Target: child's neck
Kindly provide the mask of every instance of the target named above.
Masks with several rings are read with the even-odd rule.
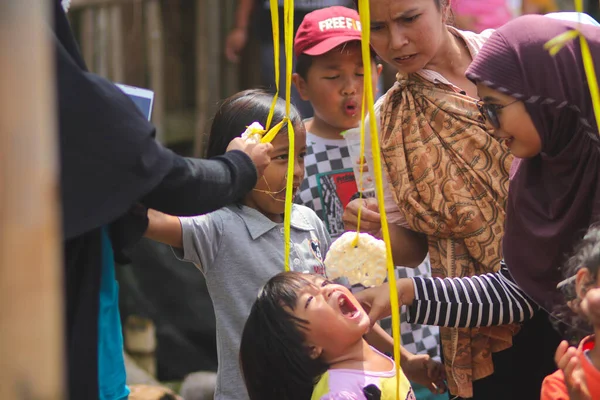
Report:
[[[335,140],[339,140],[344,138],[340,134],[346,130],[338,127],[334,127],[318,117],[319,116],[315,116],[311,119],[305,122],[307,132],[308,132],[324,139]]]
[[[363,339],[362,339],[351,347],[346,349],[338,356],[334,356],[325,360],[330,367],[330,369],[353,369],[377,372],[385,372],[390,371],[393,367],[390,363],[389,359],[376,351]]]

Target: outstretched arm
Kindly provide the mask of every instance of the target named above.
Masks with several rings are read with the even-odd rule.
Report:
[[[407,310],[408,320],[412,323],[453,327],[495,326],[526,321],[533,316],[537,306],[514,282],[506,266],[503,264],[499,272],[463,278],[426,278],[418,277],[414,278],[415,299]]]
[[[466,327],[491,326],[522,322],[531,318],[538,306],[513,282],[507,267],[503,264],[500,271],[483,275],[461,278],[405,278],[397,280],[397,293],[400,304],[408,306],[407,315],[409,323],[453,327]],[[367,289],[355,295],[368,311],[372,322],[390,315],[389,285],[387,283],[378,287]]]
[[[183,248],[183,236],[181,224],[179,218],[174,216],[168,215],[152,209],[148,209],[148,217],[149,221],[147,229],[144,236],[152,240],[164,243],[177,248]]]

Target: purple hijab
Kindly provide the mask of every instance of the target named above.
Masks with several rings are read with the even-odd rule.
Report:
[[[522,100],[542,140],[542,153],[532,158],[523,160],[510,185],[503,248],[505,260],[513,277],[521,288],[541,306],[549,310],[556,304],[564,301],[555,287],[562,278],[561,268],[567,257],[592,223],[600,220],[600,140],[583,65],[579,40],[573,41],[553,57],[543,48],[545,41],[576,27],[578,23],[556,20],[537,15],[529,15],[517,18],[496,31],[485,44],[467,71],[467,77],[471,80]],[[600,28],[582,24],[580,29],[588,40],[597,73],[600,73]]]

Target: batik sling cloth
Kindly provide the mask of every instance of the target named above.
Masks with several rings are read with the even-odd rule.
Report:
[[[410,229],[427,235],[433,277],[464,277],[498,271],[502,257],[501,246],[509,181],[509,171],[513,158],[508,149],[489,134],[477,108],[475,99],[457,92],[445,84],[433,84],[416,74],[404,75],[398,74],[394,87],[388,91],[381,113],[381,145],[385,168],[394,198]],[[439,328],[450,392],[463,397],[473,397],[472,381],[488,376],[493,373],[492,353],[512,346],[512,337],[519,330],[515,324],[491,327],[469,328]]]

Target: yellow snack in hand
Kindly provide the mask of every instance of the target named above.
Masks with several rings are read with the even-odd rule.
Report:
[[[254,122],[248,126],[246,130],[241,136],[247,143],[259,144],[263,135],[265,131],[264,127],[258,122]]]
[[[351,285],[360,284],[366,287],[378,285],[382,284],[387,276],[386,259],[386,247],[384,241],[376,238],[367,233],[358,233],[358,244],[353,243],[356,238],[357,232],[346,232],[334,241],[330,247],[324,262],[326,269],[327,277],[332,280],[340,278],[346,278]]]

